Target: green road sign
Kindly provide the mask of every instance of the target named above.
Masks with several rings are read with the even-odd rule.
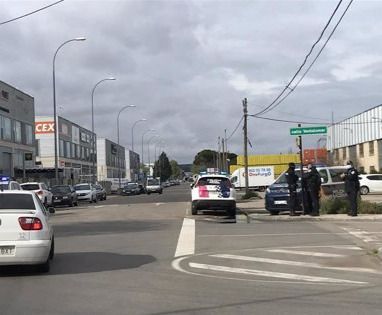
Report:
[[[325,126],[318,126],[316,127],[306,127],[294,128],[290,128],[290,135],[304,135],[321,134],[326,134],[327,132],[327,127]]]

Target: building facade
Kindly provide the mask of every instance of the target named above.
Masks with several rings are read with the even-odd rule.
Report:
[[[81,126],[62,117],[57,116],[58,126],[58,139],[57,143],[59,172],[60,182],[74,184],[80,182],[91,182],[93,171],[96,175],[97,160],[96,156],[97,154],[95,142],[93,143],[97,136],[89,130]],[[36,152],[36,162],[41,168],[53,170],[55,166],[54,143],[54,120],[53,116],[37,116],[35,120]],[[54,173],[46,176],[54,177]]]
[[[140,179],[140,156],[136,152],[126,149],[125,148],[126,164],[126,178],[130,181],[138,182]]]
[[[382,172],[382,104],[346,119],[328,128],[327,148],[333,164],[337,165],[341,165],[345,164],[347,160],[351,160],[360,171],[368,173]]]
[[[33,167],[35,162],[35,146],[34,148],[35,139],[33,130],[35,113],[34,102],[34,98],[27,94],[1,81],[0,82],[0,175],[16,177],[18,179],[22,179],[25,173],[25,169]]]
[[[125,148],[122,146],[115,143],[108,139],[101,138],[97,140],[97,153],[98,151],[97,160],[97,167],[98,181],[104,181],[108,179],[126,178],[126,173]]]

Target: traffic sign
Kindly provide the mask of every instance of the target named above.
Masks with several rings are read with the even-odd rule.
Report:
[[[326,134],[327,132],[327,127],[325,126],[318,126],[316,127],[306,127],[294,128],[290,128],[290,135],[303,135],[320,134]]]

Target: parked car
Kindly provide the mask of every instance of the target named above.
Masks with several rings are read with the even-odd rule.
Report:
[[[107,195],[106,190],[99,184],[97,184],[95,185],[97,198],[99,200],[105,200],[107,199]]]
[[[71,207],[73,207],[73,205],[78,206],[78,197],[76,192],[71,185],[56,185],[51,188],[51,192],[53,195],[53,204],[54,206],[59,205],[67,205]]]
[[[369,193],[382,193],[382,175],[380,174],[362,174],[364,175],[359,175],[360,185],[360,192],[363,196]]]
[[[146,190],[143,184],[138,184],[139,190],[140,190],[140,194],[145,194],[146,192]]]
[[[29,183],[24,183],[20,185],[23,190],[34,191],[40,199],[45,206],[49,205],[53,205],[53,194],[49,191],[47,186],[43,183],[35,182],[27,182]]]
[[[97,203],[97,193],[96,189],[92,184],[88,183],[81,183],[83,184],[78,184],[74,186],[74,190],[76,191],[78,198],[79,201],[85,201]]]
[[[156,193],[162,194],[163,190],[161,183],[159,178],[148,178],[146,184],[146,192],[148,195],[155,192]]]
[[[22,190],[22,189],[19,183],[15,181],[11,180],[12,179],[8,176],[0,176],[0,189],[1,191],[6,190]]]
[[[191,191],[192,201],[192,215],[198,215],[198,210],[207,209],[212,209],[225,210],[229,216],[236,216],[236,192],[232,185],[229,176],[217,174],[207,174],[199,176],[195,183],[191,185],[192,189]]]
[[[0,233],[0,265],[37,265],[40,272],[49,272],[50,260],[52,260],[54,255],[54,236],[53,229],[49,221],[50,213],[54,213],[54,208],[46,209],[34,192],[30,191],[12,191],[0,191],[0,220],[1,224]]]
[[[131,183],[127,183],[122,189],[121,192],[122,195],[136,195],[140,194],[141,189],[139,187],[137,183],[129,182]]]
[[[266,189],[265,198],[265,209],[271,213],[269,214],[276,215],[283,211],[289,211],[288,201],[289,199],[289,192],[285,172],[284,172]],[[335,197],[345,197],[344,186],[344,182],[341,175],[347,170],[348,166],[334,166],[330,167],[326,166],[315,166],[321,177],[322,185],[322,190],[325,195],[329,195]],[[300,206],[302,203],[301,182],[299,179],[297,191],[298,201]],[[301,180],[301,173],[300,169],[296,168],[296,173]]]

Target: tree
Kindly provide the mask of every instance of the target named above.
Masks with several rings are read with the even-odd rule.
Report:
[[[169,179],[171,177],[172,171],[170,163],[168,158],[165,152],[162,152],[159,157],[159,158],[154,164],[154,177],[160,177],[161,181],[165,181]]]
[[[218,152],[213,150],[206,149],[197,153],[197,154],[194,159],[192,167],[192,171],[194,174],[207,169],[208,168],[214,168],[216,167]],[[236,164],[237,155],[233,153],[228,153],[227,157],[230,161],[229,164]],[[220,158],[222,161],[223,157],[223,155],[221,152],[220,154]]]
[[[171,173],[173,178],[180,178],[182,174],[182,171],[177,162],[178,161],[172,160],[170,161],[171,169]]]

